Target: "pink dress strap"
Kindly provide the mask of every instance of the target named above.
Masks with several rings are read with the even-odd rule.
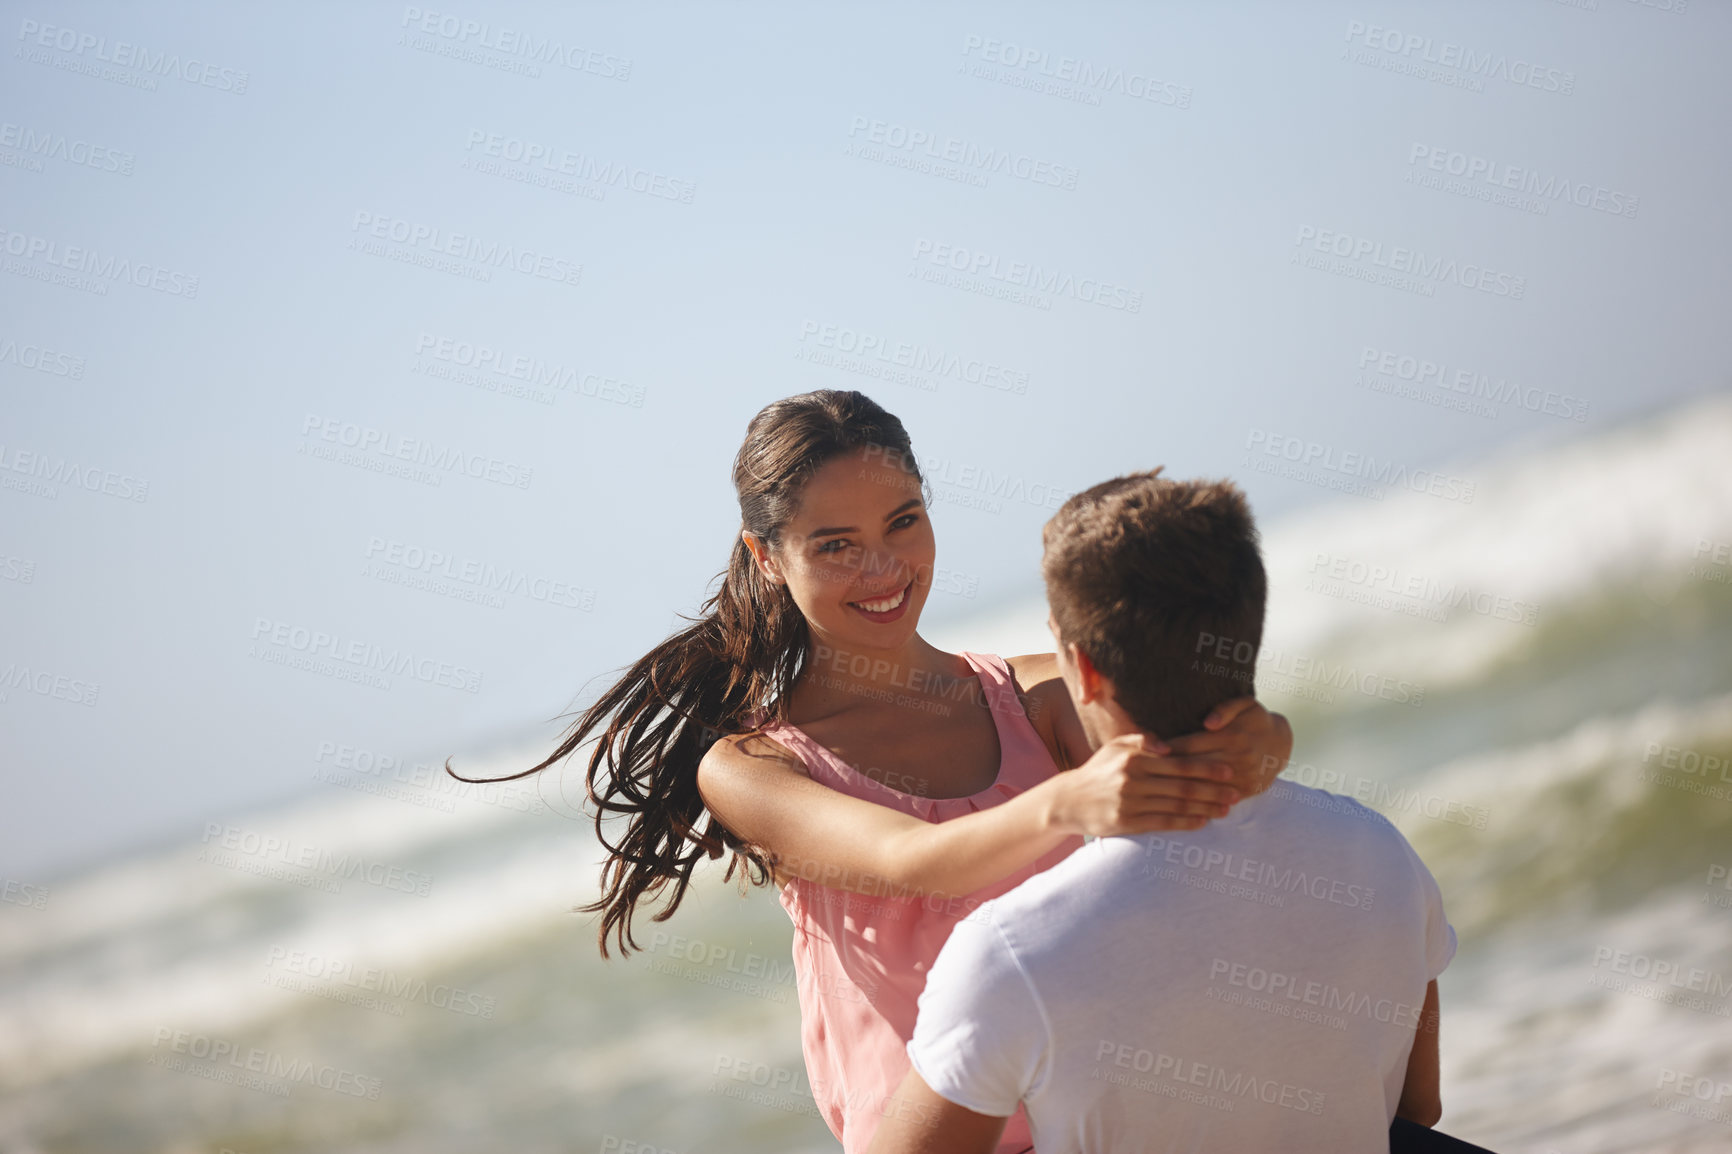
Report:
[[[815,1102],[847,1154],[864,1154],[882,1114],[895,1107],[889,1100],[909,1068],[906,1051],[927,972],[949,934],[960,927],[979,933],[984,927],[970,916],[979,905],[1062,860],[1083,843],[1073,836],[1026,868],[966,897],[882,890],[871,894],[824,886],[819,877],[796,876],[781,889],[781,902],[795,926],[793,959],[802,1014],[802,1047]],[[989,787],[963,798],[930,798],[902,791],[860,773],[799,728],[784,722],[770,722],[764,732],[798,756],[813,779],[838,791],[938,823],[998,805],[1059,772],[1019,700],[1009,666],[999,655],[961,653],[977,676],[955,695],[959,704],[984,704],[990,709],[1002,751],[998,776]],[[1026,1117],[1020,1107],[1007,1124],[997,1154],[1020,1154],[1030,1148]]]

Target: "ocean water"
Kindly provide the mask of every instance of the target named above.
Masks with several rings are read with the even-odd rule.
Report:
[[[1559,445],[1462,466],[1478,482],[1471,504],[1412,494],[1346,502],[1264,527],[1272,594],[1258,694],[1292,719],[1298,742],[1288,777],[1362,799],[1398,822],[1438,878],[1461,948],[1441,981],[1444,1128],[1502,1151],[1726,1151],[1732,1139],[1732,1049],[1732,567],[1722,546],[1732,540],[1732,399],[1723,396]],[[640,923],[641,955],[600,959],[589,919],[569,911],[595,895],[600,854],[588,823],[570,805],[576,778],[458,787],[426,767],[335,764],[302,804],[209,824],[187,841],[52,881],[44,901],[22,892],[0,904],[0,1154],[133,1150],[185,1154],[333,1151],[835,1151],[813,1107],[800,1056],[786,917],[767,889],[742,893],[707,867],[672,921]],[[930,636],[937,644],[1012,654],[1046,648],[1043,608],[1033,602]],[[542,753],[530,746],[476,752],[468,768],[514,772]]]

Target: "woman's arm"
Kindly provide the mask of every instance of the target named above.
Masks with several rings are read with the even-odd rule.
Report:
[[[1238,795],[1219,768],[1200,758],[1182,765],[1146,752],[1145,738],[1127,736],[1108,743],[1075,770],[1057,775],[989,809],[936,823],[813,782],[791,751],[762,735],[725,738],[712,746],[698,768],[698,790],[707,809],[736,836],[775,857],[778,882],[796,876],[835,888],[876,895],[940,894],[960,897],[1005,879],[1078,833],[1098,836],[1199,828],[1207,818],[1224,814]]]
[[[1175,755],[1169,763],[1183,765],[1197,760],[1215,763],[1231,769],[1231,781],[1243,797],[1264,791],[1288,762],[1293,742],[1291,727],[1282,715],[1269,712],[1252,697],[1243,697],[1224,702],[1212,711],[1203,730],[1162,742]],[[1090,755],[1089,743],[1058,669],[1056,654],[1042,653],[1008,659],[1031,720],[1061,769],[1084,762]]]

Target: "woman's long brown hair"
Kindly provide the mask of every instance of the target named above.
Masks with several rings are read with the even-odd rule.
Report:
[[[725,848],[734,852],[723,880],[731,880],[737,866],[753,886],[770,881],[770,863],[706,812],[697,787],[697,766],[711,744],[724,735],[758,732],[769,719],[783,719],[788,697],[804,666],[809,636],[807,623],[786,588],[764,580],[744,542],[737,537],[719,588],[691,624],[647,653],[577,718],[551,756],[526,771],[490,781],[514,780],[546,769],[598,735],[585,778],[598,840],[609,854],[602,873],[602,897],[578,910],[604,913],[597,938],[604,958],[613,935],[623,956],[639,948],[631,932],[636,904],[672,893],[652,920],[665,921],[678,909],[700,856],[717,859]],[[898,419],[858,391],[819,390],[773,402],[753,417],[732,468],[743,528],[775,548],[782,529],[797,511],[804,486],[820,467],[846,450],[869,447],[883,450],[885,459],[920,477],[906,432]],[[628,822],[619,842],[608,841],[605,820],[623,814]]]

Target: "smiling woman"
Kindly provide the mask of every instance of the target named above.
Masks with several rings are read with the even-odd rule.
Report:
[[[1285,722],[1245,698],[1220,707],[1202,732],[1164,743],[1125,737],[1091,750],[1050,653],[1017,658],[939,651],[915,632],[932,582],[936,547],[921,475],[901,422],[861,393],[824,390],[776,401],[754,416],[732,470],[743,523],[720,587],[691,625],[644,656],[577,720],[552,756],[516,777],[542,770],[594,740],[586,774],[598,837],[610,855],[603,869],[599,942],[605,957],[610,936],[629,954],[635,906],[672,888],[658,922],[677,910],[700,858],[733,853],[725,878],[738,866],[755,885],[774,881],[796,930],[793,951],[808,1075],[819,1109],[848,1152],[864,1150],[908,1067],[906,1051],[926,973],[949,934],[982,903],[1068,856],[1083,837],[1196,828],[1271,781],[1292,744]],[[1001,1151],[1028,1149],[1027,1123],[1020,1112],[1005,1127]]]

